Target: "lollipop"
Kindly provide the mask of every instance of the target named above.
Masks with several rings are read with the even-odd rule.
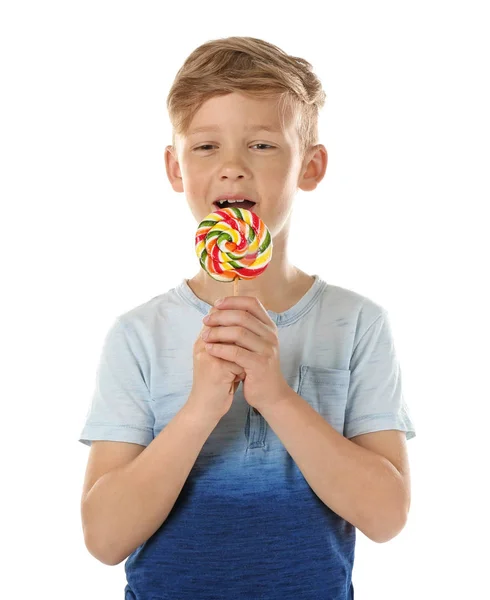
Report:
[[[215,280],[223,282],[234,282],[234,296],[237,295],[237,288],[239,279],[252,279],[264,272],[270,262],[272,255],[272,238],[266,225],[256,214],[244,208],[232,207],[227,207],[208,214],[198,227],[195,238],[195,249],[202,268]]]
[[[252,279],[264,272],[270,262],[272,255],[272,238],[266,225],[256,214],[244,208],[232,207],[227,207],[208,214],[198,227],[195,238],[195,249],[202,268],[215,280],[223,282],[234,282],[234,296],[237,295],[239,279]],[[237,381],[230,387],[230,394],[234,394],[238,385]]]

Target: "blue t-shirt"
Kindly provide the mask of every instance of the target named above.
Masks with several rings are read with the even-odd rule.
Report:
[[[222,418],[205,443],[174,506],[162,526],[125,561],[126,578],[125,600],[353,600],[352,576],[356,528],[327,507],[312,490],[293,459],[260,413],[256,413],[245,401],[241,382],[228,413]],[[282,313],[267,312],[278,328],[281,368],[287,383],[341,434],[347,438],[370,432],[393,429],[405,432],[407,441],[416,435],[402,393],[401,374],[386,310],[368,298],[347,289],[332,285],[315,275],[313,285],[294,306]],[[93,439],[129,442],[148,446],[185,403],[191,390],[193,378],[193,345],[212,306],[198,298],[184,280],[177,286],[116,318],[105,339],[97,372],[95,391],[79,441],[90,446]]]

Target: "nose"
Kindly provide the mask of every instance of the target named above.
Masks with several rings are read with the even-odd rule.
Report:
[[[221,178],[241,179],[247,176],[248,171],[243,161],[235,152],[232,157],[229,153],[227,159],[223,163],[220,170],[220,174]]]
[[[246,175],[246,169],[237,165],[235,166],[225,166],[221,168],[220,178],[223,179],[238,180],[243,179]]]
[[[222,172],[221,179],[243,179],[244,177],[244,175],[240,173],[235,173],[228,171],[225,173],[226,172]]]

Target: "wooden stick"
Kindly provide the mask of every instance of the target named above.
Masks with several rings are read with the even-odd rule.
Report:
[[[233,296],[237,296],[238,294],[238,286],[239,278],[238,276],[234,278],[233,283]],[[233,382],[231,386],[229,393],[234,395],[239,384],[239,382]]]

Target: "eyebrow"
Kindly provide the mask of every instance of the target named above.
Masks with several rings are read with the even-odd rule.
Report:
[[[278,133],[282,132],[278,129],[269,125],[260,124],[258,125],[252,125],[245,128],[247,132],[256,131],[266,131],[274,133]],[[222,129],[217,125],[211,125],[195,128],[188,132],[188,135],[192,135],[200,132],[215,131],[219,132]]]

